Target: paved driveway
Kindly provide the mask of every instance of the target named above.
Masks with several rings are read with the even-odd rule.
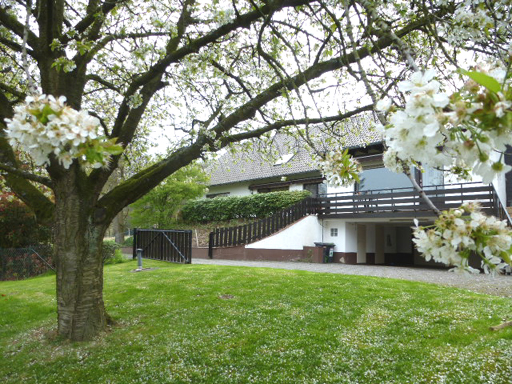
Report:
[[[432,283],[462,288],[478,292],[499,296],[512,297],[512,276],[504,276],[474,275],[468,276],[443,270],[419,268],[363,265],[349,265],[336,263],[330,264],[323,264],[296,262],[245,261],[226,260],[216,259],[212,260],[208,259],[193,259],[194,264],[224,265],[229,266],[260,267],[296,270],[302,270],[315,272],[370,276],[400,279]]]

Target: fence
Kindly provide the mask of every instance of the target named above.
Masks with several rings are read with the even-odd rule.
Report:
[[[55,269],[52,258],[52,250],[50,246],[36,246],[32,247],[11,249],[0,248],[0,280],[19,280],[39,275],[51,270]]]
[[[168,230],[146,229],[134,229],[133,257],[136,258],[137,249],[142,249],[142,254],[143,258],[179,263],[191,263],[192,253],[192,230]]]
[[[250,243],[259,240],[272,234],[282,229],[292,223],[307,215],[316,213],[317,209],[317,200],[311,197],[303,200],[266,218],[244,225],[232,227],[219,228],[209,234],[209,257],[212,258],[213,254],[213,248],[218,247],[223,247],[236,246]]]
[[[319,198],[319,218],[345,218],[378,217],[415,216],[419,213],[434,215],[433,211],[413,188],[399,188],[394,189],[360,191],[358,194],[350,193],[327,194]],[[445,185],[424,187],[424,191],[437,208],[441,210],[458,207],[465,202],[476,201],[480,203],[483,209],[495,215],[496,200],[494,188],[490,185],[484,185],[480,183],[461,183]]]

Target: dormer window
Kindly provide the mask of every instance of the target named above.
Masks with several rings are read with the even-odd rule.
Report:
[[[281,156],[274,164],[274,166],[281,165],[285,164],[291,160],[291,157],[292,159],[294,155],[293,153],[291,154],[286,154]]]

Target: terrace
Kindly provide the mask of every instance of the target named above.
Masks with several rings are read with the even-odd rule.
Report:
[[[321,195],[318,199],[319,205],[318,216],[323,219],[332,218],[382,218],[405,217],[434,217],[435,215],[432,210],[413,187],[391,189],[369,190],[354,193],[350,192]],[[495,215],[503,219],[508,219],[510,225],[510,218],[499,199],[496,191],[492,185],[485,185],[481,183],[459,183],[455,184],[424,186],[425,193],[436,206],[441,210],[459,207],[464,202],[478,202],[486,213]]]

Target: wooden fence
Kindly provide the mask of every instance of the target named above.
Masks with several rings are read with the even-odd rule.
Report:
[[[146,229],[134,229],[133,257],[137,258],[137,249],[141,249],[143,258],[179,263],[191,264],[192,254],[192,230],[168,230]]]
[[[209,234],[209,257],[212,258],[213,254],[213,248],[220,247],[226,247],[244,245],[259,240],[272,234],[280,230],[294,222],[308,215],[317,213],[317,200],[313,198],[307,198],[294,205],[280,211],[269,217],[244,225],[232,227],[219,228]]]

